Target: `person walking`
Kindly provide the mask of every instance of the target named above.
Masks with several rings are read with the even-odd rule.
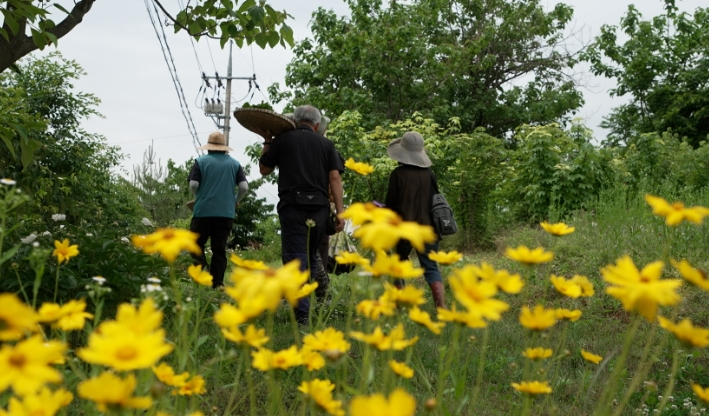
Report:
[[[209,270],[213,278],[213,288],[222,287],[227,264],[226,251],[227,240],[232,228],[236,206],[244,197],[249,188],[243,168],[238,161],[226,154],[234,150],[226,146],[224,135],[220,132],[214,132],[209,135],[207,144],[198,149],[209,152],[195,160],[188,177],[190,191],[195,196],[190,231],[200,234],[196,242],[202,251],[200,255],[191,254],[197,264],[201,264],[204,270]],[[211,264],[208,264],[204,250],[207,240],[210,240],[212,253]]]
[[[385,206],[391,209],[401,216],[403,220],[416,222],[422,225],[433,225],[430,212],[432,204],[432,198],[436,191],[434,175],[430,168],[432,163],[425,151],[423,138],[418,132],[407,132],[400,138],[395,139],[388,145],[387,153],[391,158],[399,162],[399,166],[392,171],[389,180],[388,189],[385,201]],[[438,251],[439,240],[424,246],[424,252],[417,252],[420,265],[424,268],[424,277],[430,288],[436,307],[446,308],[444,287],[441,274],[435,261],[429,259],[428,254],[432,251]],[[397,243],[396,252],[402,260],[407,259],[412,249],[411,243],[407,240],[402,239]],[[403,286],[403,280],[397,280],[394,284],[398,287]]]
[[[326,231],[330,208],[328,190],[332,190],[336,213],[340,214],[343,210],[343,193],[341,177],[344,167],[332,141],[317,133],[322,119],[320,111],[313,106],[305,105],[295,109],[293,116],[297,129],[282,133],[274,138],[269,132],[256,128],[252,130],[264,138],[262,154],[259,163],[260,173],[265,176],[274,171],[277,166],[279,170],[278,187],[279,200],[277,207],[281,228],[282,260],[284,264],[296,259],[300,260],[302,271],[310,267],[311,279],[316,280],[318,270],[323,267],[318,251],[318,247]],[[301,298],[295,309],[296,320],[304,325],[308,321],[310,307],[309,298]],[[335,228],[337,232],[344,228],[344,220],[337,218]]]

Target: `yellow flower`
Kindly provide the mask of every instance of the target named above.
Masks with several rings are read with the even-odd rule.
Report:
[[[555,310],[555,315],[557,320],[568,320],[573,322],[579,320],[583,312],[579,310],[572,310],[560,308]]]
[[[160,365],[151,367],[153,372],[159,381],[169,386],[178,387],[185,385],[189,376],[189,372],[184,372],[180,375],[176,375],[172,367],[165,363],[161,363]]]
[[[0,341],[17,340],[21,338],[27,333],[36,332],[38,329],[37,321],[38,317],[34,310],[20,301],[16,295],[9,293],[0,293]]]
[[[365,203],[359,203],[359,202],[351,205],[343,212],[338,217],[351,220],[353,225],[358,226],[370,222],[388,222],[396,220],[401,218],[393,211],[387,208],[378,207],[371,202]]]
[[[242,324],[248,321],[249,318],[240,310],[234,306],[226,303],[222,303],[219,310],[214,314],[214,319],[215,323],[222,328],[226,328],[228,329]]]
[[[614,286],[606,287],[606,293],[620,300],[627,311],[637,311],[648,321],[653,321],[657,313],[658,305],[669,306],[677,304],[682,298],[674,291],[682,284],[682,280],[674,279],[660,279],[664,263],[659,261],[648,264],[640,272],[630,258],[627,255],[617,261],[615,265],[608,265],[601,270],[604,280]]]
[[[532,250],[525,246],[520,246],[515,249],[507,247],[506,252],[506,257],[507,257],[518,262],[529,266],[542,263],[546,263],[552,261],[554,253],[545,251],[541,246]]]
[[[524,356],[532,360],[540,360],[545,359],[551,356],[553,352],[553,350],[540,347],[534,348],[527,348],[523,353]]]
[[[297,296],[300,298],[306,297],[310,295],[319,286],[318,282],[312,282],[314,283],[309,283],[302,286],[299,291]]]
[[[673,333],[679,341],[688,346],[702,348],[709,346],[709,330],[694,326],[689,319],[684,319],[678,325],[661,316],[657,317],[661,327]]]
[[[355,162],[353,158],[349,158],[344,165],[345,167],[354,171],[359,174],[365,176],[375,171],[374,167],[366,163],[362,162]]]
[[[511,383],[512,387],[517,391],[531,395],[545,394],[549,394],[553,391],[546,381],[541,382],[539,381],[535,381],[527,382],[525,381],[520,383]]]
[[[357,252],[350,252],[342,251],[335,257],[335,261],[339,264],[355,264],[365,266],[370,264],[369,260],[363,257]]]
[[[223,335],[226,339],[238,344],[244,343],[256,348],[261,348],[264,344],[268,342],[270,338],[265,333],[265,329],[257,329],[253,324],[248,326],[246,330],[243,334],[237,326],[233,326],[229,328],[221,330]]]
[[[78,245],[68,245],[70,244],[68,239],[64,239],[61,243],[55,239],[54,243],[55,249],[52,254],[53,256],[57,257],[58,263],[60,264],[68,262],[70,258],[77,256],[79,254]]]
[[[476,314],[485,319],[496,321],[501,319],[501,313],[509,309],[509,305],[506,302],[491,298],[497,293],[497,289],[496,285],[488,281],[478,279],[474,266],[467,266],[462,269],[457,269],[453,271],[453,275],[448,279],[455,298],[472,313]]]
[[[301,349],[300,354],[301,354],[303,363],[309,371],[313,371],[318,370],[325,366],[325,361],[322,355],[319,353],[306,346]]]
[[[303,381],[298,390],[310,398],[321,408],[330,415],[337,416],[344,416],[345,412],[342,408],[342,402],[333,399],[332,392],[335,388],[335,385],[329,380],[321,380],[316,378],[311,381]]]
[[[524,285],[524,282],[519,274],[511,274],[505,270],[495,270],[490,264],[483,262],[480,266],[472,265],[466,266],[471,268],[473,274],[477,275],[480,278],[496,285],[496,287],[500,290],[510,294],[519,294]]]
[[[647,194],[645,196],[645,200],[652,208],[653,214],[664,217],[666,220],[666,224],[670,226],[676,226],[685,221],[691,222],[697,224],[701,224],[704,217],[709,215],[709,208],[698,206],[686,208],[682,202],[676,202],[669,204],[665,199]]]
[[[409,310],[409,317],[412,321],[424,326],[436,335],[440,334],[442,329],[446,324],[442,322],[433,322],[430,316],[427,312],[420,310],[417,306]]]
[[[197,244],[198,234],[185,229],[161,228],[154,233],[147,235],[135,235],[131,236],[131,240],[134,246],[141,248],[146,254],[160,253],[165,260],[171,263],[177,258],[181,251],[185,250],[194,254],[201,254],[201,250]]]
[[[416,268],[411,261],[408,260],[400,261],[398,254],[388,255],[383,251],[378,251],[377,253],[375,262],[370,266],[365,264],[363,268],[374,276],[378,276],[387,275],[393,277],[405,279],[421,277],[425,271],[421,268]]]
[[[275,311],[280,303],[281,299],[285,299],[294,307],[297,303],[301,288],[309,279],[309,271],[300,271],[300,260],[294,260],[277,269],[269,269],[264,271],[235,268],[230,277],[235,286],[226,287],[225,292],[239,303],[239,309],[249,318],[253,318],[266,311]]]
[[[592,284],[587,277],[579,275],[575,275],[569,280],[577,284],[581,287],[581,297],[589,297],[593,296],[595,292]]]
[[[582,294],[582,289],[580,285],[570,280],[568,280],[561,276],[557,276],[552,274],[550,280],[553,285],[558,292],[565,296],[572,298],[577,298]]]
[[[432,227],[427,225],[421,225],[415,222],[403,221],[398,217],[388,221],[379,221],[367,223],[359,227],[353,233],[354,237],[360,239],[362,247],[386,251],[392,248],[401,239],[409,240],[413,247],[420,252],[424,252],[424,243],[431,243],[439,239]]]
[[[0,414],[11,416],[53,416],[58,413],[60,409],[67,406],[73,399],[73,394],[63,388],[61,388],[54,392],[46,387],[42,387],[37,393],[25,395],[21,400],[15,397],[10,398],[8,412],[4,413],[0,408]]]
[[[405,363],[394,361],[396,360],[390,360],[388,363],[393,372],[403,378],[412,378],[414,374],[414,370],[406,365]]]
[[[691,383],[692,388],[696,396],[703,401],[707,403],[709,403],[709,387],[707,388],[702,388],[699,384],[693,383]]]
[[[454,303],[450,310],[439,308],[437,308],[437,316],[440,321],[460,323],[471,328],[484,328],[488,325],[478,314],[470,312],[458,312]]]
[[[709,291],[709,278],[706,273],[702,270],[694,267],[686,260],[682,260],[678,262],[674,260],[671,260],[672,265],[679,271],[682,277],[690,283],[706,291]]]
[[[367,334],[360,332],[350,332],[350,337],[357,340],[370,344],[380,350],[402,350],[414,344],[418,341],[418,336],[410,339],[405,339],[405,334],[403,324],[399,323],[390,333],[388,336],[383,333],[381,327],[377,326],[372,334]]]
[[[40,335],[35,335],[12,346],[7,344],[0,346],[0,393],[10,387],[19,395],[24,395],[34,393],[47,383],[57,383],[62,381],[62,375],[50,365],[63,357],[66,346],[63,342],[53,341],[45,342]]]
[[[555,311],[554,309],[546,309],[540,305],[536,305],[534,311],[530,310],[528,306],[523,306],[520,315],[519,320],[522,325],[528,329],[540,331],[548,328],[554,325],[557,321]]]
[[[202,265],[191,265],[188,269],[188,274],[196,283],[207,286],[211,286],[213,278],[209,272],[202,270]]]
[[[429,259],[441,264],[451,264],[461,260],[463,257],[463,255],[457,251],[445,252],[441,251],[439,252],[433,251],[428,254]]]
[[[393,316],[396,307],[396,303],[390,300],[386,294],[375,300],[362,300],[356,307],[356,312],[372,320],[377,320],[382,315]]]
[[[173,395],[201,395],[206,392],[205,385],[205,381],[203,377],[199,375],[194,375],[190,380],[180,387],[178,391],[173,391]]]
[[[138,335],[147,334],[152,332],[160,327],[162,322],[163,313],[155,307],[154,299],[150,298],[145,298],[137,309],[132,304],[124,303],[119,306],[115,322],[128,329]],[[111,321],[102,323],[104,325]],[[108,325],[114,325],[112,323]]]
[[[137,334],[116,322],[104,322],[98,329],[89,336],[88,347],[77,350],[77,355],[83,360],[88,363],[105,365],[119,371],[127,371],[151,367],[163,357],[173,351],[173,346],[165,342],[165,330],[159,329],[151,333]]]
[[[308,347],[314,351],[329,351],[334,350],[342,352],[346,352],[350,350],[351,344],[345,340],[345,334],[331,327],[329,327],[322,331],[318,331],[313,334],[306,335],[303,339],[303,345]]]
[[[79,330],[83,328],[85,324],[85,319],[90,318],[94,318],[92,314],[85,312],[86,304],[84,300],[71,300],[64,305],[60,305],[52,303],[44,303],[40,308],[38,312],[40,322],[45,322],[52,323],[52,327],[61,329],[66,331],[75,330]]]
[[[133,396],[136,386],[136,379],[134,375],[130,373],[124,380],[109,372],[105,372],[97,377],[81,382],[78,387],[78,395],[83,398],[95,402],[99,411],[103,412],[107,412],[109,408],[134,409],[148,409],[152,404],[151,398],[147,396],[139,397]]]
[[[563,236],[574,232],[576,227],[570,227],[564,223],[560,223],[550,224],[547,222],[541,222],[540,224],[543,229],[550,234],[554,236]]]
[[[395,286],[385,282],[384,285],[386,298],[394,302],[398,305],[406,305],[415,306],[420,305],[426,302],[424,290],[418,288],[413,285],[407,285],[402,288],[404,289],[399,289]]]
[[[599,364],[603,359],[603,357],[581,349],[581,354],[582,356],[585,360],[594,364]]]
[[[268,270],[269,268],[263,261],[251,260],[243,259],[235,254],[230,255],[230,260],[236,265],[243,268],[250,270]]]
[[[388,399],[380,393],[376,393],[371,396],[357,396],[352,399],[349,406],[350,416],[411,416],[415,415],[416,409],[416,402],[414,397],[401,388],[397,388],[390,394]]]
[[[286,369],[291,367],[303,365],[303,358],[296,346],[292,346],[287,349],[276,352],[263,348],[256,351],[252,351],[252,366],[261,371],[267,371],[273,369]]]

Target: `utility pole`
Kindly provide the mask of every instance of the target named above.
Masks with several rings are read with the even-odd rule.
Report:
[[[225,108],[224,131],[225,142],[228,147],[229,145],[230,121],[231,115],[230,109],[232,72],[232,53],[233,41],[230,41],[230,49],[227,73],[226,95]]]

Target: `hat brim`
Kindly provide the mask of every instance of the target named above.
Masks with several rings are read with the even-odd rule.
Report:
[[[418,152],[413,152],[404,148],[401,143],[401,137],[392,141],[387,148],[387,153],[390,158],[407,165],[411,165],[425,168],[432,166],[432,162],[424,151]]]
[[[268,131],[275,136],[281,133],[295,129],[296,127],[294,122],[283,115],[268,109],[252,108],[241,108],[235,110],[233,114],[237,121],[245,128],[254,132],[254,127],[263,130]]]
[[[224,145],[209,143],[198,148],[198,150],[219,151],[232,152],[235,150],[228,146]]]

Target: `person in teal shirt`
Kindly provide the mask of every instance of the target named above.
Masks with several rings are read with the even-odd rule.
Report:
[[[193,209],[193,216],[190,226],[191,231],[199,234],[197,242],[203,253],[199,255],[192,254],[196,264],[201,264],[204,270],[209,270],[213,278],[213,288],[222,287],[227,264],[226,251],[227,240],[232,228],[236,208],[248,190],[248,185],[243,168],[238,161],[226,153],[234,150],[225,145],[225,138],[221,132],[210,133],[207,144],[199,148],[209,152],[195,160],[188,177],[189,187],[195,198]],[[211,264],[208,264],[204,250],[207,240],[210,240],[212,253]]]

